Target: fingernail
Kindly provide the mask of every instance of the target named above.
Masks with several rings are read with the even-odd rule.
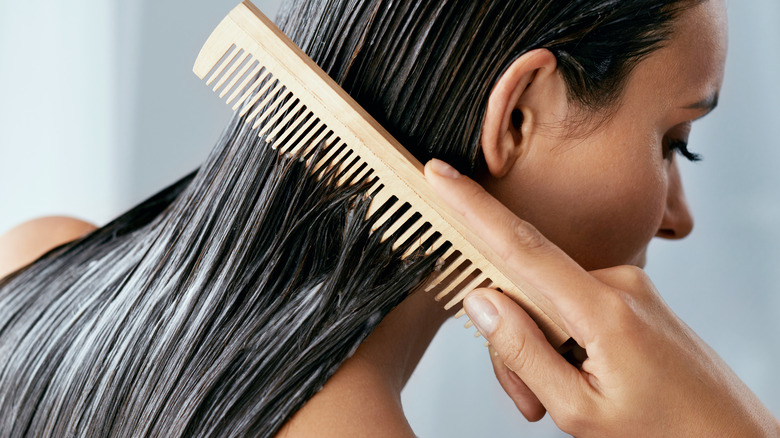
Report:
[[[497,310],[490,301],[483,297],[470,295],[464,299],[464,306],[468,315],[473,322],[484,336],[490,336],[495,330],[499,321],[499,316]]]
[[[445,162],[434,158],[429,161],[430,168],[437,174],[443,177],[454,179],[459,177],[460,173],[454,168]]]

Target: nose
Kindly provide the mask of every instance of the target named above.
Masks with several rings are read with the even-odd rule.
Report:
[[[673,161],[670,166],[668,177],[668,190],[664,215],[656,236],[668,239],[681,239],[689,235],[693,228],[693,218],[686,200],[677,163]]]

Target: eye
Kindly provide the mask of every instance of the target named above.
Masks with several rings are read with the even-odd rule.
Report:
[[[677,153],[692,162],[697,162],[702,160],[701,155],[690,151],[688,148],[688,144],[686,140],[672,139],[668,139],[664,141],[664,158],[671,160],[672,154]]]
[[[677,153],[689,160],[693,162],[701,161],[702,157],[698,154],[691,152],[688,148],[688,139],[690,135],[692,126],[692,122],[688,121],[680,124],[671,129],[662,140],[663,158],[671,161],[675,153]]]

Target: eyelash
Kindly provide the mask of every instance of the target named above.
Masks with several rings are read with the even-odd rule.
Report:
[[[677,152],[678,153],[687,159],[692,162],[697,162],[702,160],[702,155],[692,152],[688,148],[688,142],[681,140],[670,139],[668,142],[667,150],[671,153]]]

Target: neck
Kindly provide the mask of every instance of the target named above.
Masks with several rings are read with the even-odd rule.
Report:
[[[431,295],[419,290],[411,295],[385,317],[382,322],[356,353],[370,366],[387,379],[387,383],[399,394],[411,375],[429,344],[444,321],[455,312],[443,310],[443,304],[435,301]]]

